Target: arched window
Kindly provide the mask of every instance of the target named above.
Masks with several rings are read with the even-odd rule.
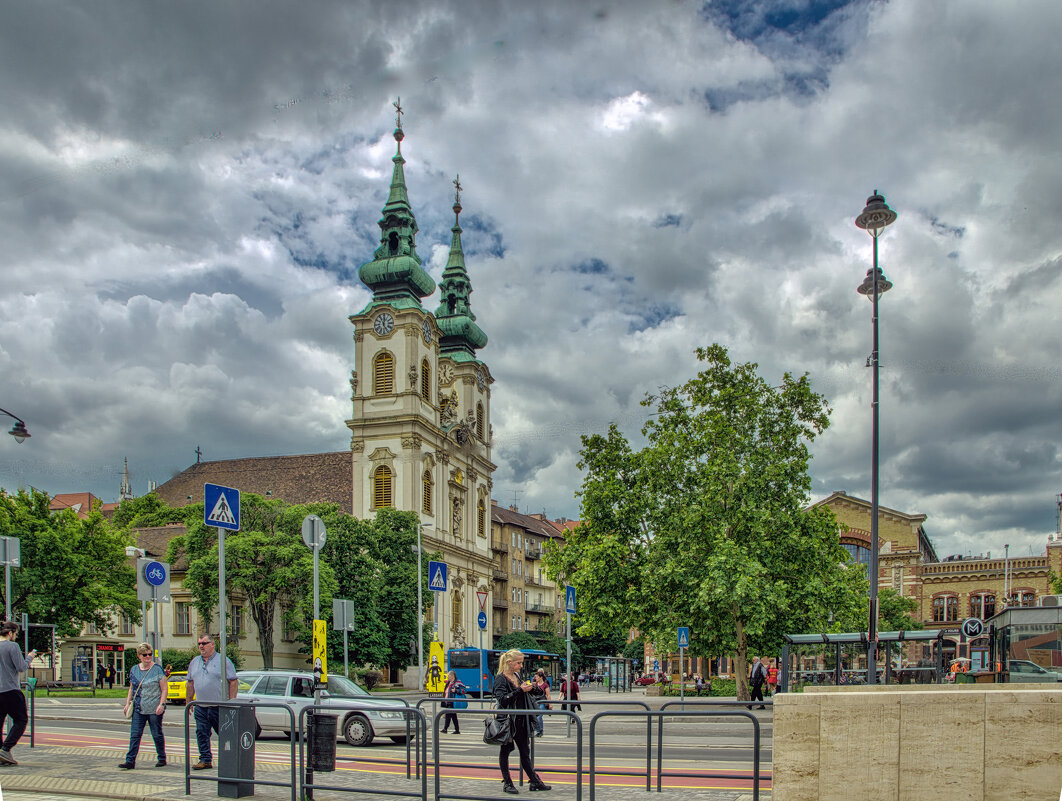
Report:
[[[393,506],[392,494],[392,470],[386,465],[381,465],[376,468],[373,477],[373,508],[389,507]]]
[[[394,358],[390,353],[382,352],[375,358],[373,366],[373,395],[379,395],[392,394],[394,391]]]
[[[425,470],[422,479],[422,512],[426,514],[432,514],[433,502],[432,495],[433,491],[433,487],[430,470]]]
[[[486,519],[486,508],[483,499],[480,499],[478,503],[477,512],[477,533],[479,537],[485,537],[486,535],[485,523]]]
[[[420,394],[424,401],[431,402],[431,384],[430,380],[431,376],[430,366],[428,360],[424,359],[421,364],[421,389]]]
[[[853,561],[859,564],[869,564],[870,549],[862,545],[847,543],[841,543],[842,547],[848,552]]]
[[[482,403],[477,403],[476,410],[476,435],[482,442],[484,439],[484,411]]]

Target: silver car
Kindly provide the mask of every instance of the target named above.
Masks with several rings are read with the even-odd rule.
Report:
[[[391,699],[383,699],[373,696],[352,681],[337,675],[329,675],[327,686],[321,693],[321,704],[329,706],[370,706],[376,708],[355,710],[345,713],[339,710],[325,710],[326,714],[339,714],[337,734],[352,746],[368,746],[377,735],[389,737],[393,742],[402,744],[406,742],[407,729],[404,715],[405,703]],[[237,673],[239,698],[255,703],[283,703],[291,709],[297,722],[302,709],[313,705],[313,674],[304,672],[264,670],[260,671],[244,671]],[[255,714],[261,731],[282,731],[290,737],[291,719],[283,708],[263,706],[255,709]],[[412,736],[414,721],[411,716],[409,732]]]
[[[1012,659],[1008,661],[1009,679],[1010,683],[1037,682],[1057,682],[1062,681],[1062,675],[1057,672],[1047,670],[1031,661]]]

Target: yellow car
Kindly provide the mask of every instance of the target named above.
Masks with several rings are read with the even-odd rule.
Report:
[[[187,671],[174,671],[170,674],[168,687],[167,702],[173,704],[182,705],[186,703],[186,687]]]

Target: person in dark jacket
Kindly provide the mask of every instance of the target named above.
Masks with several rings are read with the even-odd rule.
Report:
[[[451,670],[447,675],[447,679],[444,691],[442,706],[449,710],[455,709],[455,698],[465,698],[467,687],[457,677],[455,671]],[[446,733],[451,722],[454,728],[454,733],[460,735],[458,716],[452,710],[444,714],[441,732]]]
[[[503,653],[499,661],[499,671],[494,682],[494,694],[499,709],[533,710],[542,694],[531,682],[522,680],[520,674],[524,660],[524,654],[516,648]],[[519,749],[521,765],[529,780],[529,790],[534,791],[544,791],[552,789],[541,780],[535,772],[530,753],[530,735],[533,724],[532,717],[528,715],[513,715],[511,719],[513,740],[500,747],[499,764],[503,781],[503,792],[516,795],[519,791],[514,787],[509,771],[509,756],[515,747]]]

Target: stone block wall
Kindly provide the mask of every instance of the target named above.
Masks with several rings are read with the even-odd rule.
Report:
[[[1056,801],[1062,792],[1062,750],[1058,746],[1062,723],[1062,689],[1051,685],[1028,685],[1017,690],[1013,685],[978,684],[918,690],[904,686],[868,689],[855,688],[775,695],[772,801],[923,801]]]

